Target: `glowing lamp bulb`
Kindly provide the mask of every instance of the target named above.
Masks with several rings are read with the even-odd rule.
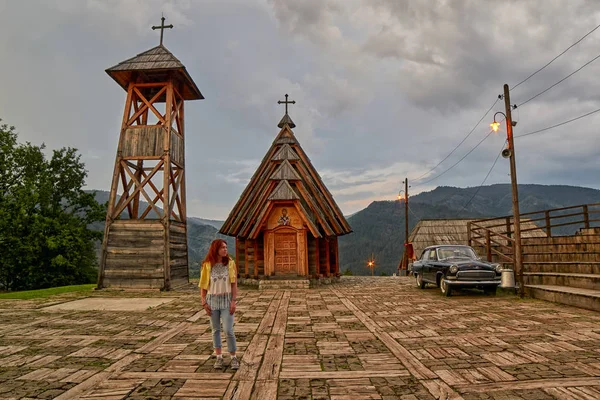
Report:
[[[500,124],[498,122],[494,121],[494,122],[490,124],[491,129],[495,132],[498,132]]]

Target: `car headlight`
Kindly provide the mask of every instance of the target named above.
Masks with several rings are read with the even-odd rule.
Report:
[[[502,266],[503,265],[498,264],[494,264],[495,269],[496,273],[501,273],[503,269]]]
[[[449,272],[452,274],[456,274],[458,271],[458,266],[456,265],[451,265],[449,269]]]

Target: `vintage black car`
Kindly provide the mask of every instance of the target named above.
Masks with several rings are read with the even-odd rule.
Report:
[[[482,289],[489,294],[495,294],[498,286],[501,282],[501,272],[502,268],[500,265],[481,260],[470,246],[458,245],[435,245],[424,249],[419,260],[415,261],[412,265],[412,272],[415,277],[417,286],[423,290],[428,282],[439,287],[444,296],[450,296],[454,288],[477,288]]]

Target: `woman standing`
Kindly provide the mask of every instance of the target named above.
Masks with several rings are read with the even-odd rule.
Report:
[[[223,363],[221,337],[221,321],[226,334],[227,347],[231,357],[231,368],[236,371],[240,365],[236,353],[236,341],[233,327],[236,308],[237,286],[236,278],[237,274],[235,263],[228,255],[227,244],[223,239],[217,239],[212,242],[202,265],[199,285],[201,294],[202,306],[211,320],[211,326],[213,338],[213,344],[217,359],[213,368],[223,369]]]

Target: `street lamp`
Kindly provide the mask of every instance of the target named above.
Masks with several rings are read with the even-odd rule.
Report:
[[[491,128],[495,133],[499,130],[500,123],[496,121],[496,115],[500,114],[504,116],[506,121],[507,137],[508,147],[501,153],[505,158],[509,158],[510,164],[510,171],[512,190],[512,202],[514,225],[514,264],[519,284],[519,293],[522,298],[524,294],[523,271],[521,241],[520,216],[518,194],[517,176],[516,172],[515,153],[512,127],[516,126],[517,122],[512,120],[510,98],[509,91],[509,87],[506,83],[504,87],[505,113],[497,111],[494,115],[494,121],[490,124]]]
[[[375,262],[373,256],[373,255],[371,255],[371,259],[368,261],[367,266],[371,269],[371,273],[373,277],[374,275]]]

